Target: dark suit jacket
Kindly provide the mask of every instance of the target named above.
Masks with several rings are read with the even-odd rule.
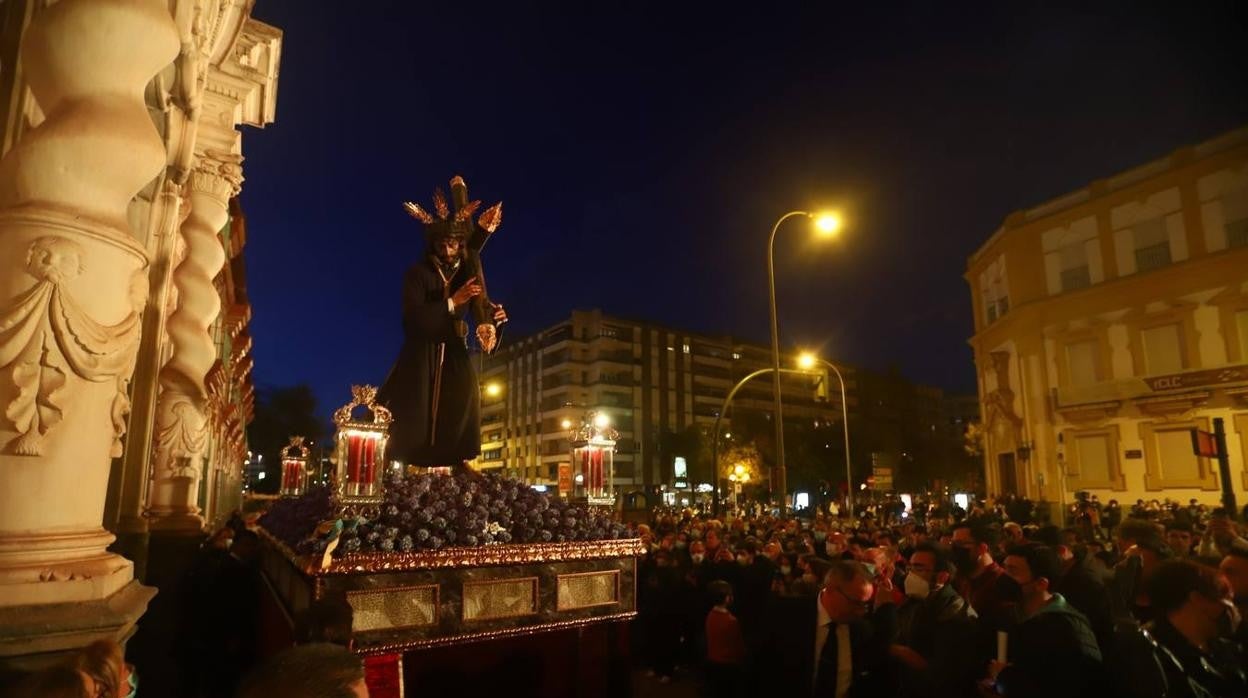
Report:
[[[816,596],[810,595],[792,597],[772,596],[766,617],[768,622],[768,638],[760,666],[770,667],[767,686],[771,695],[824,698],[814,692],[814,656],[818,614]],[[896,606],[888,603],[851,627],[851,656],[855,675],[849,695],[887,698],[897,693],[896,673],[887,650],[896,629]],[[820,670],[828,672],[820,685],[835,686],[835,653],[831,653],[831,666]],[[829,633],[829,642],[835,642],[835,628]]]

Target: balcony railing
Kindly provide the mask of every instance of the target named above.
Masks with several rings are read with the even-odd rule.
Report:
[[[1225,224],[1227,242],[1227,246],[1231,248],[1248,247],[1248,218]]]
[[[1136,271],[1143,272],[1159,268],[1171,264],[1169,241],[1159,243],[1135,249]]]
[[[1071,291],[1088,287],[1091,285],[1090,271],[1087,265],[1080,266],[1061,270],[1061,291]]]

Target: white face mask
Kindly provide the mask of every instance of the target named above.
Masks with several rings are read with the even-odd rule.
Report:
[[[921,599],[926,599],[929,595],[931,591],[931,587],[927,580],[924,579],[913,572],[909,572],[905,578],[904,583],[904,591],[906,596]]]
[[[695,553],[690,556],[694,564],[700,564],[704,558],[704,554],[700,553]]]
[[[786,576],[790,574],[792,570],[791,566],[781,566],[780,569],[781,574]]]

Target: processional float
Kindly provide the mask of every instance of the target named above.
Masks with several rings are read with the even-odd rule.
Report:
[[[519,651],[532,657],[536,686],[524,687],[550,696],[606,694],[608,677],[627,668],[627,628],[636,611],[637,559],[644,547],[613,517],[611,479],[615,432],[591,414],[582,434],[572,436],[582,479],[588,477],[579,502],[543,494],[516,480],[480,473],[433,474],[387,459],[392,430],[405,428],[378,399],[373,386],[354,386],[351,401],[335,412],[334,480],[329,488],[307,487],[305,472],[301,494],[279,499],[259,522],[267,544],[262,563],[273,604],[269,617],[294,619],[320,598],[345,598],[354,612],[352,635],[355,651],[365,657],[371,696],[398,696],[405,684],[436,685],[458,670],[476,683],[496,681],[502,693],[515,688],[505,669],[507,657]],[[435,222],[465,219],[486,236],[497,227],[501,209],[493,206],[474,225],[470,222],[477,203],[468,201],[462,177],[451,181],[455,212],[435,199],[437,218],[410,204]],[[306,459],[306,448],[292,442],[290,460]],[[467,256],[480,273],[479,243]],[[472,308],[479,328],[490,308]],[[479,331],[476,336],[484,350],[492,338]]]

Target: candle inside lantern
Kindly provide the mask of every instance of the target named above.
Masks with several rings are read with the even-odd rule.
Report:
[[[348,482],[358,486],[361,481],[361,472],[363,451],[364,435],[357,433],[350,433],[348,436],[348,461],[347,476]],[[352,491],[356,490],[353,486]]]
[[[364,445],[363,460],[361,471],[361,484],[365,492],[371,494],[376,477],[376,452],[377,438],[366,438]]]

